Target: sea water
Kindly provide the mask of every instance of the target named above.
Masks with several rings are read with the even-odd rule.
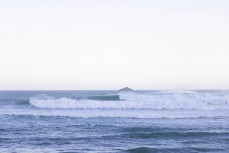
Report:
[[[229,153],[229,91],[146,91],[124,92],[119,93],[116,91],[0,91],[0,152],[10,152],[15,153],[19,152],[26,153],[47,152],[84,153],[88,152],[93,153],[144,153],[159,152],[163,153],[176,152],[188,153],[205,152],[216,152]]]

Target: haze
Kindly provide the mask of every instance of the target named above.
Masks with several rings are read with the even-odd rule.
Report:
[[[36,1],[25,0],[0,0],[0,90],[59,89],[118,89],[127,86],[137,89],[229,89],[229,1],[225,0],[123,0],[43,0]]]

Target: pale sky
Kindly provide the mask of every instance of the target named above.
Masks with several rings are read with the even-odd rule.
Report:
[[[117,89],[127,86],[138,89],[229,89],[229,0],[223,0],[0,0],[0,90],[19,89],[94,89]]]

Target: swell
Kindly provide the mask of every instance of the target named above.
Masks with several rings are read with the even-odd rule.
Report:
[[[159,150],[155,148],[141,147],[140,147],[138,148],[129,149],[120,153],[149,153],[156,152]]]
[[[176,148],[158,148],[142,147],[137,147],[139,148],[135,148],[129,149],[125,151],[121,151],[120,153],[182,153],[187,152],[191,153],[202,152],[225,152],[225,150],[216,148],[209,148],[205,147],[207,148],[199,147],[192,147]]]
[[[28,99],[20,99],[12,98],[9,98],[5,99],[0,99],[0,105],[30,105],[30,100]]]
[[[169,138],[178,139],[184,139],[182,138],[188,139],[204,137],[217,136],[229,136],[229,132],[193,132],[170,132],[162,131],[160,132],[142,133],[136,133],[124,134],[125,137],[137,139],[157,139],[155,138],[162,139],[160,138],[167,139],[171,139]]]

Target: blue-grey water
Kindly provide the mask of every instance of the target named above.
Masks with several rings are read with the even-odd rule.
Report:
[[[215,152],[229,153],[229,91],[148,91],[126,92],[119,93],[116,91],[0,91],[0,152],[15,153],[19,152],[26,153],[46,152],[47,153],[59,152],[94,153],[158,153],[168,153],[172,152],[181,153]]]

